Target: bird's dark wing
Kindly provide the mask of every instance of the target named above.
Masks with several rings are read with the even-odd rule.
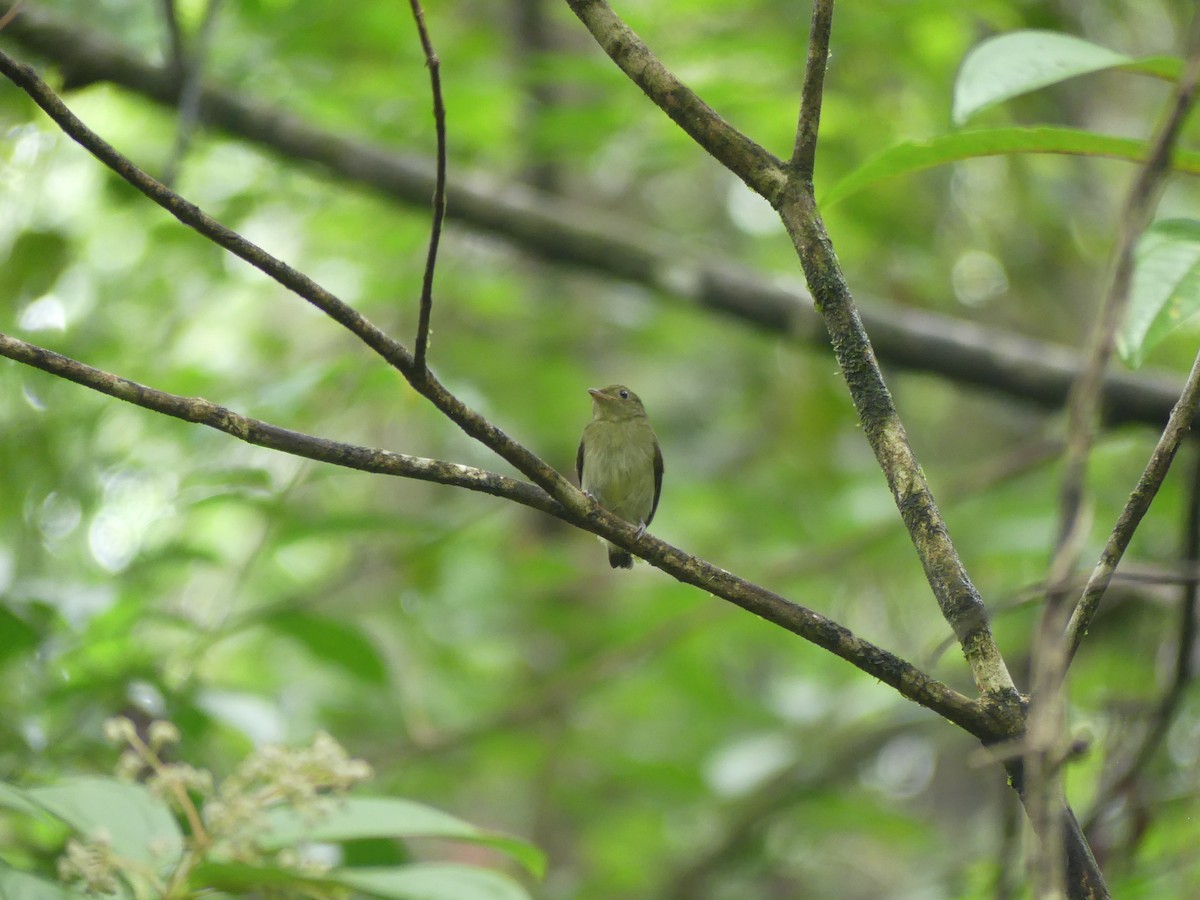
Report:
[[[654,445],[653,472],[654,470],[654,496],[652,506],[645,523],[648,526],[653,518],[660,498],[663,473],[663,460],[660,447],[656,441]]]
[[[582,490],[582,477],[585,453],[584,442],[581,438],[581,440],[577,450],[576,459],[576,471],[579,484]]]

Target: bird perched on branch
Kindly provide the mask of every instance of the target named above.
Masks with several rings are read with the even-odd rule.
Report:
[[[577,453],[576,468],[582,489],[612,513],[638,526],[640,534],[649,525],[656,511],[661,490],[663,463],[660,447],[641,401],[636,394],[623,385],[611,385],[601,389],[589,388],[593,404],[593,419],[585,426]],[[629,552],[606,541],[611,568],[633,568],[633,558]]]

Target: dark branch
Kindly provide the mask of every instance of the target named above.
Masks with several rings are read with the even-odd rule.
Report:
[[[426,27],[423,10],[418,0],[409,0],[430,74],[437,148],[435,185],[433,201],[433,218],[420,300],[418,328],[414,352],[415,365],[420,370],[425,370],[433,299],[432,295],[438,248],[446,209],[445,191],[447,162],[445,110],[440,78],[440,60],[435,52]]]
[[[179,84],[178,115],[174,144],[169,158],[163,170],[162,181],[169,186],[175,182],[185,159],[200,117],[204,73],[212,38],[219,16],[221,0],[208,0],[200,26],[190,49],[186,47],[176,13],[174,0],[164,0],[171,46],[171,62],[178,74]]]
[[[245,416],[201,398],[189,398],[164,392],[93,367],[41,347],[0,333],[0,355],[138,406],[185,421],[204,425],[251,444],[359,471],[409,478],[459,487],[507,499],[552,515],[562,516],[562,507],[538,487],[495,473],[455,463],[412,456],[325,439],[287,429]]]
[[[799,120],[791,164],[793,176],[811,184],[813,179],[825,74],[828,64],[834,0],[814,0],[807,59],[803,84]]]
[[[1067,666],[1074,657],[1097,611],[1118,564],[1160,487],[1200,405],[1200,354],[1194,363],[1183,393],[1138,482],[1121,513],[1067,626]]]

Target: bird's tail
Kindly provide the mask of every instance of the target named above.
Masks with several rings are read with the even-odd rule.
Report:
[[[610,544],[608,547],[608,556],[611,567],[615,569],[620,568],[629,569],[633,569],[633,557],[629,552]]]

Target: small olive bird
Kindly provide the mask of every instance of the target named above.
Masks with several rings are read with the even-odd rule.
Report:
[[[610,512],[638,526],[641,533],[649,525],[655,513],[660,496],[663,470],[661,450],[642,403],[636,394],[623,385],[611,385],[602,389],[588,388],[593,404],[593,418],[584,428],[577,453],[576,469],[582,489]],[[630,553],[606,541],[611,568],[633,569],[633,558]]]

